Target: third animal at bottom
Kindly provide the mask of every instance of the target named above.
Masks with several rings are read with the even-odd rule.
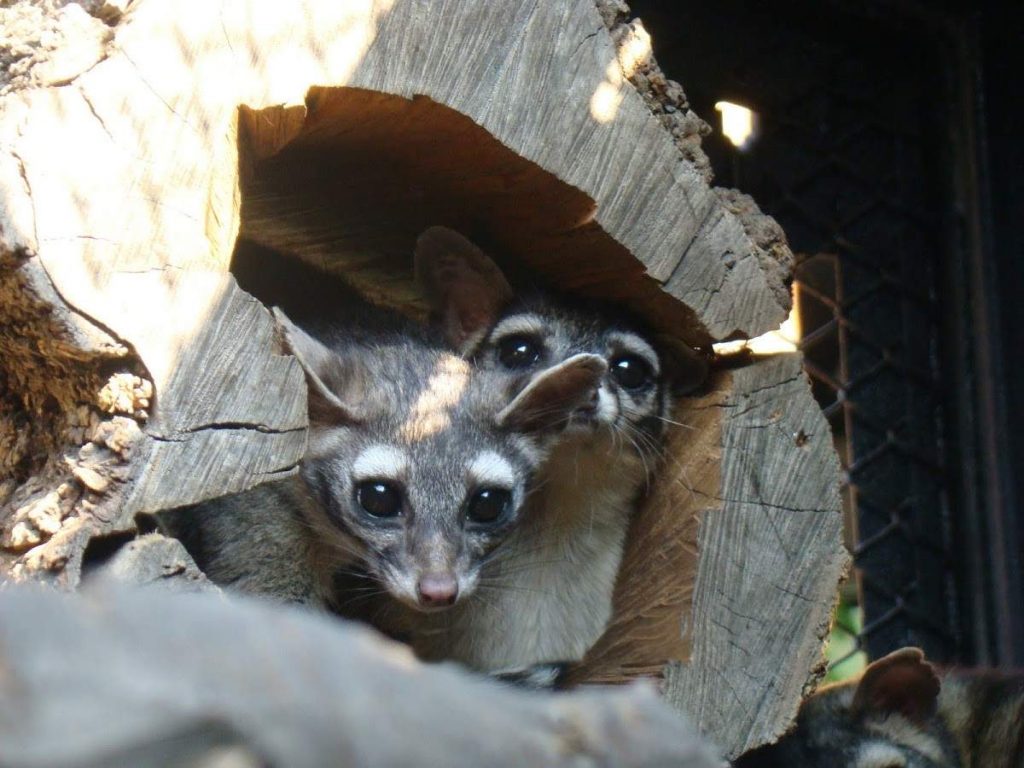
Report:
[[[914,768],[1024,768],[1024,674],[993,671],[938,670],[924,660],[924,655],[918,648],[903,648],[870,664],[859,679],[827,686],[810,697],[800,708],[795,728],[777,743],[754,751],[736,761],[737,768]]]

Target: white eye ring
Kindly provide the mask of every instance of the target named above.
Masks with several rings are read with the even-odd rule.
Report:
[[[861,747],[857,754],[854,764],[857,768],[905,768],[907,761],[905,754],[896,746],[880,742],[872,742]]]
[[[379,444],[368,447],[358,455],[353,465],[352,473],[356,482],[371,479],[381,479],[396,480],[402,478],[408,470],[408,456],[400,449],[392,445]]]
[[[495,344],[502,339],[509,336],[518,335],[535,336],[542,339],[546,334],[547,328],[543,319],[535,314],[526,314],[524,315],[512,315],[498,322],[490,335],[491,344]]]
[[[510,490],[515,486],[516,477],[514,468],[510,462],[494,451],[484,451],[473,459],[466,469],[470,480],[470,485],[480,487],[495,487]]]

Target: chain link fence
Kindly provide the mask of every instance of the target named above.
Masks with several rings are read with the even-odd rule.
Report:
[[[856,673],[866,661],[905,645],[920,645],[932,660],[955,660],[960,651],[957,585],[952,553],[951,480],[947,468],[950,433],[943,374],[942,221],[949,202],[935,133],[942,122],[941,83],[928,41],[846,18],[829,5],[812,14],[799,3],[765,5],[736,0],[686,9],[685,21],[665,3],[632,3],[654,36],[655,53],[666,73],[683,81],[696,112],[711,119],[723,99],[752,109],[755,133],[740,150],[716,129],[704,142],[720,185],[740,187],[783,225],[798,260],[794,287],[801,348],[814,392],[830,424],[843,468],[847,543],[855,559],[855,573],[842,592],[829,653],[834,678]]]

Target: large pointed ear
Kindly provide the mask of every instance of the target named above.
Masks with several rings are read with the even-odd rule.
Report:
[[[465,237],[450,229],[438,225],[424,231],[417,240],[414,257],[416,279],[431,305],[432,311],[441,321],[447,341],[455,348],[464,351],[475,344],[496,320],[499,312],[512,301],[514,294],[502,272],[492,260]]]
[[[594,403],[602,380],[607,370],[607,365],[602,357],[588,354],[578,354],[540,373],[498,414],[497,421],[499,426],[529,433],[553,431],[566,424],[573,411]]]
[[[661,335],[656,339],[663,358],[662,362],[672,394],[677,397],[688,394],[699,388],[706,381],[709,370],[709,364],[707,356],[689,346],[683,342],[671,336]]]
[[[365,381],[361,368],[347,364],[344,359],[295,325],[280,308],[275,307],[271,309],[285,351],[295,357],[304,371],[308,388],[308,410],[311,423],[328,424],[354,423],[360,420],[357,404],[363,401]]]
[[[923,652],[917,648],[908,647],[896,651],[870,664],[859,681],[850,711],[856,717],[875,715],[900,714],[915,723],[924,724],[935,714],[940,686],[940,682],[932,665],[925,661]]]

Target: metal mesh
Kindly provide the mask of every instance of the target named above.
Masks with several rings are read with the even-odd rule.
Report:
[[[845,654],[832,657],[835,665],[863,648],[873,658],[902,645],[920,645],[934,658],[949,659],[956,651],[947,550],[947,492],[941,458],[939,376],[937,368],[915,365],[912,338],[922,335],[938,336],[936,326],[912,292],[880,280],[853,292],[846,269],[847,249],[839,246],[835,253],[804,257],[798,268],[797,298],[803,322],[802,347],[815,394],[831,425],[843,468],[848,543],[855,556],[858,592],[847,591],[837,613],[835,645],[844,631],[857,638]],[[860,615],[849,611],[855,598],[860,605]],[[895,322],[883,332],[877,325],[881,322]],[[853,615],[864,616],[863,625],[851,621]],[[867,318],[874,323],[866,327],[858,318]]]
[[[848,665],[862,649],[871,659],[904,645],[919,645],[933,660],[954,660],[959,650],[950,536],[949,479],[944,465],[945,425],[942,391],[940,290],[943,248],[940,242],[944,178],[930,140],[942,108],[929,49],[906,34],[885,36],[867,22],[860,26],[828,8],[808,14],[802,4],[762,4],[725,0],[688,9],[685,20],[674,23],[666,5],[633,2],[633,10],[648,20],[662,68],[685,81],[696,112],[713,118],[715,101],[725,98],[754,108],[759,132],[746,151],[733,149],[717,131],[704,143],[721,185],[742,188],[782,224],[799,259],[795,274],[807,373],[832,429],[843,466],[848,543],[855,556],[856,577],[837,613],[831,662]]]
[[[767,60],[803,59],[803,89],[787,99],[788,82],[778,103],[767,104],[761,119],[762,133],[750,155],[736,160],[748,174],[761,177],[754,196],[785,228],[799,260],[795,274],[806,365],[817,398],[831,424],[844,469],[844,496],[848,514],[848,537],[855,559],[863,626],[849,628],[858,638],[850,652],[863,648],[873,658],[902,645],[921,645],[932,659],[955,657],[956,641],[952,575],[949,566],[949,519],[947,477],[943,464],[943,420],[937,261],[943,249],[933,240],[942,216],[929,198],[928,148],[923,136],[925,113],[883,108],[886,102],[879,90],[914,92],[919,85],[914,67],[898,69],[907,82],[893,83],[892,63],[859,46],[818,48],[815,61],[806,61],[808,49],[792,43],[769,54]],[[766,82],[759,90],[761,97],[781,92]],[[776,73],[768,66],[765,79]]]

